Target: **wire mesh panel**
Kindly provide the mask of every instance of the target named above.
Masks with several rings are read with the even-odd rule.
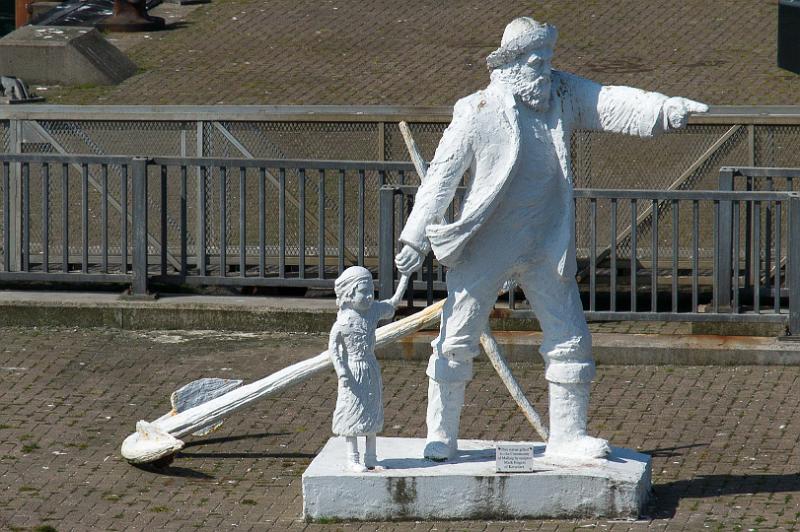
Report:
[[[26,127],[30,132],[31,137],[39,136],[41,143],[49,143],[56,153],[103,155],[185,156],[196,154],[196,126],[194,122],[167,121],[113,121],[91,120],[40,120],[38,121],[26,121]]]
[[[433,157],[436,148],[447,125],[442,123],[415,123],[413,122],[408,124],[414,138],[425,160],[430,161]],[[384,151],[386,160],[393,160],[404,161],[409,160],[410,157],[401,133],[398,124],[394,123],[387,123],[385,126],[385,138]]]
[[[175,259],[161,257],[163,276],[181,272],[184,276],[202,278],[206,284],[215,284],[223,278],[240,279],[242,283],[284,279],[302,285],[330,284],[340,271],[354,263],[376,269],[378,250],[378,190],[381,185],[416,178],[411,165],[373,162],[289,161],[254,159],[199,158],[191,159],[156,158],[148,173],[149,218],[158,229],[151,229],[167,242],[166,249]]]
[[[754,160],[750,163],[754,166],[767,167],[800,167],[800,152],[797,148],[800,144],[800,126],[794,125],[765,125],[754,128]]]
[[[8,153],[13,152],[13,147],[9,144],[10,139],[9,130],[9,120],[0,120],[0,146]]]
[[[204,127],[204,156],[217,157],[250,157],[268,159],[310,159],[333,160],[378,160],[382,159],[378,133],[378,124],[368,122],[226,122],[205,122]]]
[[[716,188],[719,168],[725,165],[747,165],[749,154],[746,127],[736,126],[691,126],[683,130],[650,139],[645,139],[601,132],[575,131],[572,141],[572,166],[576,187],[605,188],[693,190]],[[588,255],[588,206],[580,204],[576,210],[577,226],[576,241],[578,257],[586,259]],[[624,226],[619,228],[617,246],[622,253],[629,253],[630,205],[619,204],[618,218]],[[640,236],[649,238],[653,222],[653,209],[644,205],[637,214],[637,223]],[[598,204],[599,230],[608,232],[608,206]],[[678,251],[684,257],[688,255],[689,250],[685,248]],[[681,236],[687,236],[688,225],[681,230]]]
[[[25,280],[47,280],[54,274],[78,274],[82,282],[96,280],[107,282],[116,280],[122,282],[128,277],[129,212],[126,195],[121,192],[129,168],[128,161],[117,158],[66,157],[33,155],[28,161],[25,156],[5,156],[3,162],[3,271]]]

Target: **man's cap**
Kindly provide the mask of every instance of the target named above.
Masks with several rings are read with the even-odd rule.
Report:
[[[486,58],[487,66],[492,69],[502,66],[522,55],[538,49],[553,49],[558,33],[554,26],[537,22],[532,17],[519,17],[510,22],[505,29],[501,41],[501,46]]]

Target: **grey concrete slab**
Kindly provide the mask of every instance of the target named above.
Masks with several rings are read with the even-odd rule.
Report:
[[[24,26],[0,39],[0,73],[21,78],[29,83],[50,83],[66,85],[105,85],[116,84],[133,75],[137,69],[136,65],[124,54],[110,43],[105,38],[97,29],[86,27],[60,26]]]

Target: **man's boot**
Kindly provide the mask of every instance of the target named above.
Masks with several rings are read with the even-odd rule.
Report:
[[[457,442],[461,410],[463,406],[466,382],[441,382],[429,377],[428,403],[426,420],[428,429],[426,446],[424,452],[425,458],[438,461],[446,460],[455,457],[457,450]]]
[[[589,399],[589,393],[590,383],[563,383],[549,382],[550,416],[550,431],[545,453],[547,457],[584,458],[604,458],[609,454],[610,448],[606,440],[589,436],[586,431]]]

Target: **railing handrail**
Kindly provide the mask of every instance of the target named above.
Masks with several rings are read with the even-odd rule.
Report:
[[[0,107],[0,120],[83,120],[106,121],[161,122],[224,121],[251,122],[398,122],[402,120],[413,122],[449,123],[452,118],[452,106],[426,107],[402,106],[353,106],[319,105],[298,106],[286,105],[165,105],[161,106],[139,105],[59,105],[21,104]]]
[[[778,167],[762,167],[740,166],[724,166],[720,168],[720,172],[731,172],[734,177],[768,177],[789,178],[800,177],[800,168]]]
[[[82,120],[105,121],[160,122],[225,121],[252,122],[396,122],[403,120],[410,122],[450,123],[452,116],[452,106],[418,107],[414,106],[292,105],[79,105],[22,104],[0,107],[0,120]],[[750,106],[720,105],[711,107],[707,113],[690,115],[688,124],[707,125],[740,124],[761,124],[765,125],[800,124],[800,106]]]
[[[277,159],[202,157],[153,157],[148,160],[152,165],[175,166],[209,166],[252,167],[259,168],[263,167],[274,168],[321,169],[366,170],[407,171],[415,171],[412,162],[392,161],[368,161],[334,160],[286,159]]]
[[[129,164],[137,157],[122,155],[57,154],[42,154],[34,153],[14,154],[0,153],[0,162],[19,163],[37,163],[66,164],[103,164],[112,165]]]
[[[572,193],[575,198],[656,200],[663,201],[675,199],[680,200],[719,201],[781,201],[793,198],[800,198],[800,193],[787,191],[736,191],[702,190],[624,189],[609,189],[575,188]],[[413,185],[383,185],[383,189],[395,190],[400,193],[414,195],[419,187]]]
[[[639,190],[619,189],[574,189],[573,196],[577,198],[594,198],[650,200],[673,200],[724,201],[777,201],[786,200],[796,197],[800,197],[800,193],[784,191],[729,191],[707,190],[653,190],[643,189]]]
[[[260,159],[213,157],[155,157],[141,156],[147,160],[148,165],[171,166],[189,166],[212,167],[224,166],[231,167],[263,168],[332,169],[356,170],[415,171],[412,162],[395,161],[374,161],[287,159]],[[0,162],[18,163],[83,164],[101,164],[114,165],[129,164],[137,157],[131,156],[51,154],[8,154],[0,153]]]

